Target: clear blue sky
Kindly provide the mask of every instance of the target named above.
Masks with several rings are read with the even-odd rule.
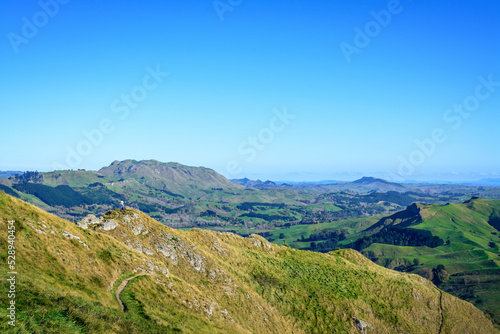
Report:
[[[62,167],[96,169],[122,159],[154,159],[212,168],[226,176],[285,180],[351,179],[361,175],[372,175],[395,179],[476,179],[500,176],[500,2],[494,1],[269,1],[264,0],[92,1],[65,0],[15,1],[0,0],[0,141],[0,170],[33,170],[46,171]],[[470,111],[462,109],[462,114],[452,106],[465,104]],[[84,131],[90,132],[92,141],[85,137]]]

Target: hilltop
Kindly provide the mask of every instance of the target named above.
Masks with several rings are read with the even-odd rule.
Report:
[[[232,179],[231,182],[242,185],[246,187],[250,187],[260,189],[276,189],[283,188],[283,186],[281,186],[269,180],[265,181],[257,180],[251,180],[247,178],[242,178],[244,179]]]
[[[268,243],[265,239],[255,235],[245,238],[232,234],[198,230],[181,231],[168,228],[141,212],[132,209],[108,211],[103,217],[89,217],[79,226],[45,212],[29,204],[0,192],[0,242],[4,263],[7,255],[7,222],[13,220],[16,227],[17,321],[20,332],[38,332],[48,328],[55,332],[164,333],[176,332],[195,333],[275,333],[358,332],[465,333],[492,333],[497,332],[483,313],[471,305],[437,289],[432,283],[418,276],[395,272],[376,265],[354,250],[342,250],[325,254],[296,250]],[[137,275],[118,296],[128,311],[123,312],[114,294],[119,284]],[[0,324],[3,332],[9,329],[5,321]],[[7,310],[1,307],[0,314],[5,320]],[[8,301],[5,293],[0,296],[3,305]],[[1,266],[2,276],[6,276],[7,266]],[[6,288],[7,283],[4,279],[1,284]]]
[[[391,191],[400,192],[406,192],[412,190],[410,188],[398,183],[390,182],[386,180],[378,178],[365,176],[360,179],[350,182],[341,182],[327,186],[331,189],[335,189],[341,191],[352,191],[361,193],[376,192],[387,192]]]
[[[208,190],[214,188],[220,188],[228,190],[235,189],[242,189],[242,187],[236,185],[218,173],[211,169],[203,167],[192,167],[173,162],[168,163],[164,163],[154,160],[141,161],[129,160],[123,161],[115,161],[109,166],[100,169],[97,174],[112,178],[123,178],[129,180],[135,180],[142,185],[157,189],[165,190],[175,194],[187,197],[194,197],[204,195],[203,190]]]
[[[500,281],[500,200],[487,200],[475,197],[460,204],[430,205],[413,204],[401,212],[382,218],[376,223],[356,235],[352,235],[344,241],[344,246],[354,248],[360,251],[378,264],[403,271],[417,273],[432,279],[432,269],[442,264],[451,276],[449,281],[444,282],[439,286],[455,295],[472,302],[482,309],[489,312],[496,322],[500,321],[499,299]],[[419,264],[414,264],[416,258]]]

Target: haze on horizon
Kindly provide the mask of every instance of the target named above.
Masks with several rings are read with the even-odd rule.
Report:
[[[20,2],[0,1],[0,28],[1,80],[0,170],[100,169],[115,160],[150,159],[212,168],[227,177],[299,181],[352,180],[367,175],[398,181],[411,180],[475,180],[500,177],[499,121],[500,93],[500,3],[492,0],[479,2],[388,1],[327,3],[321,1],[299,2],[273,1],[183,1],[85,2],[54,0]]]

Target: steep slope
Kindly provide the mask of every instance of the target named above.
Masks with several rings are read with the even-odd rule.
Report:
[[[7,225],[15,225],[16,269],[16,332],[24,333],[39,332],[49,329],[54,332],[163,333],[177,332],[194,333],[355,333],[364,328],[365,332],[458,333],[496,333],[495,329],[482,313],[470,304],[444,293],[419,276],[398,273],[375,265],[355,251],[345,250],[324,254],[294,250],[287,247],[270,244],[258,236],[244,238],[228,233],[218,233],[200,230],[180,231],[166,227],[139,211],[129,209],[110,211],[101,218],[89,217],[78,226],[47,213],[13,197],[0,193],[0,239],[2,263],[7,261]],[[123,313],[115,295],[116,288],[125,280],[138,274],[145,274],[132,279],[119,296],[128,311]],[[1,332],[14,331],[5,321],[0,324]],[[0,294],[2,306],[10,301],[6,294]],[[5,264],[0,270],[3,278],[9,270]],[[1,307],[0,316],[6,318],[7,308]],[[8,283],[2,279],[2,287],[8,290]]]
[[[500,200],[487,200],[479,198],[474,198],[461,204],[427,205],[413,204],[402,211],[384,218],[362,233],[372,238],[391,228],[425,231],[447,242],[441,246],[434,248],[438,251],[447,252],[460,252],[478,250],[493,253],[498,249],[497,243],[499,242],[498,231],[495,226],[500,210]],[[492,259],[499,261],[496,256]]]
[[[350,244],[380,265],[405,271],[419,273],[429,278],[433,276],[433,269],[440,265],[445,266],[447,272],[451,275],[450,280],[443,283],[440,287],[464,299],[472,302],[482,309],[488,312],[496,323],[500,323],[500,234],[497,223],[500,211],[500,200],[487,200],[479,198],[473,198],[461,204],[431,205],[425,206],[414,203],[405,210],[384,218],[357,236],[358,239]],[[419,264],[415,265],[414,259],[417,259]]]

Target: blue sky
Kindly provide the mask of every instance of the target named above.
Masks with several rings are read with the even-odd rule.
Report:
[[[500,177],[500,42],[500,3],[496,1],[266,1],[262,0],[180,1],[0,1],[0,111],[0,170],[99,169],[115,160],[132,159],[154,159],[212,168],[230,178],[244,177],[281,180],[353,179],[363,175],[373,175],[395,180],[470,179]]]

